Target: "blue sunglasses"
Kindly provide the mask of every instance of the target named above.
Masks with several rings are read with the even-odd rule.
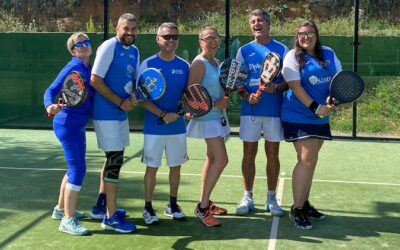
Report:
[[[91,46],[91,41],[89,40],[83,40],[85,41],[75,43],[73,46],[73,48],[83,48],[84,45],[87,47]]]

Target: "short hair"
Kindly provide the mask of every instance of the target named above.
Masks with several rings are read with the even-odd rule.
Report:
[[[199,39],[203,38],[201,36],[203,32],[203,31],[207,30],[211,30],[216,32],[218,35],[219,37],[219,33],[218,30],[214,27],[210,25],[203,25],[201,28],[199,35]]]
[[[73,54],[72,51],[74,45],[77,40],[80,36],[83,36],[87,38],[88,39],[89,39],[88,35],[82,32],[78,32],[74,33],[68,38],[66,46],[67,46],[68,51],[72,54]]]
[[[125,13],[121,15],[118,20],[118,25],[121,21],[125,20],[133,22],[137,22],[137,20],[136,16],[130,13]]]
[[[157,32],[157,36],[161,35],[161,32],[164,27],[166,27],[172,29],[176,29],[176,30],[179,34],[178,29],[178,28],[176,24],[172,22],[165,22],[163,23],[158,27]]]
[[[256,9],[252,11],[251,12],[249,15],[249,20],[250,20],[252,16],[262,16],[265,21],[266,19],[267,23],[270,23],[270,16],[265,10],[261,9]]]

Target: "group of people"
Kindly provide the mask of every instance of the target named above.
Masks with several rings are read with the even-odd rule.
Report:
[[[144,143],[141,161],[146,165],[144,180],[144,203],[143,218],[146,224],[154,225],[159,223],[152,201],[156,180],[156,176],[164,151],[169,168],[170,197],[164,211],[165,215],[179,221],[185,220],[186,215],[178,204],[178,195],[181,165],[188,161],[186,137],[204,139],[207,149],[201,177],[202,181],[200,199],[193,212],[205,226],[220,226],[220,220],[213,215],[227,215],[227,209],[219,206],[209,198],[228,162],[228,157],[224,139],[230,132],[229,122],[221,123],[222,119],[228,121],[226,113],[229,103],[219,82],[219,60],[215,58],[220,45],[220,36],[218,30],[211,26],[202,26],[199,35],[200,52],[191,64],[175,54],[179,43],[179,34],[177,26],[170,22],[162,23],[157,30],[156,41],[160,48],[159,52],[140,62],[139,49],[134,45],[138,32],[138,21],[133,14],[127,13],[120,16],[116,29],[116,36],[107,40],[98,48],[92,69],[89,62],[92,51],[89,37],[82,32],[75,33],[67,40],[67,48],[73,57],[45,92],[44,105],[49,114],[54,114],[53,129],[63,148],[68,170],[61,183],[58,202],[53,211],[52,218],[62,220],[58,230],[75,235],[85,235],[90,232],[78,222],[85,215],[75,209],[86,169],[85,156],[85,127],[88,120],[92,119],[99,147],[106,155],[100,178],[99,194],[90,214],[90,218],[102,220],[101,227],[106,230],[112,230],[122,233],[129,233],[136,230],[136,226],[126,219],[126,210],[117,207],[118,180],[124,157],[124,150],[129,144],[129,123],[127,113],[138,104],[145,108],[144,121]],[[238,92],[242,98],[239,135],[243,143],[242,173],[244,193],[236,208],[236,214],[245,215],[255,209],[253,198],[253,187],[255,176],[255,160],[261,135],[265,138],[267,188],[265,210],[275,216],[281,216],[285,213],[276,200],[276,190],[280,169],[279,146],[281,140],[292,141],[297,154],[297,162],[292,177],[293,204],[288,215],[296,227],[302,229],[312,229],[310,219],[324,219],[325,215],[313,207],[309,200],[313,175],[317,163],[319,151],[325,139],[331,139],[328,102],[330,78],[342,68],[333,50],[320,44],[317,26],[311,21],[305,21],[298,26],[292,50],[269,36],[270,18],[265,10],[258,9],[251,12],[249,16],[250,29],[254,37],[253,41],[239,48],[236,59],[248,65],[249,74],[244,87]],[[193,118],[188,115],[189,123],[185,127],[185,119],[176,113],[184,91],[190,84],[201,84],[207,89],[213,100],[213,109],[203,117]],[[167,83],[165,94],[156,101],[138,100],[135,94],[135,83],[139,73],[150,67],[156,68],[161,71]],[[72,70],[82,73],[89,95],[84,103],[74,107],[63,107],[53,102],[61,90],[63,81]],[[255,95],[260,79],[260,69],[265,56],[270,52],[275,52],[283,58],[282,74],[274,83],[267,85],[260,97]],[[160,126],[159,118],[165,122]]]

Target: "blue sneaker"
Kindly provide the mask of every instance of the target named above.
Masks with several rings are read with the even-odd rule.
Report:
[[[236,214],[239,215],[246,215],[250,213],[251,211],[255,210],[254,202],[253,201],[252,197],[248,196],[245,195],[239,202],[236,208]]]
[[[56,220],[60,220],[63,219],[64,215],[64,209],[61,209],[56,206],[55,206],[53,210],[52,217],[52,219]],[[80,211],[75,211],[74,217],[78,220],[79,220],[85,217],[85,216],[84,212]]]
[[[106,214],[107,210],[106,207],[101,207],[93,206],[91,211],[90,213],[90,217],[95,220],[102,220]],[[118,215],[119,216],[123,218],[127,216],[126,214],[126,210],[124,209],[117,209],[116,212]]]
[[[59,229],[62,232],[68,233],[72,235],[78,235],[78,236],[82,235],[86,235],[90,233],[90,231],[84,227],[80,225],[78,220],[75,218],[74,217],[67,219],[64,217],[63,217],[60,224]]]
[[[116,211],[109,219],[106,214],[104,217],[101,226],[104,230],[113,230],[120,233],[130,233],[136,230],[136,226],[130,222],[126,221],[124,217],[120,217]]]
[[[275,195],[272,195],[268,197],[265,205],[265,209],[266,211],[271,213],[272,216],[275,216],[280,217],[284,215],[284,211],[283,210],[279,205],[277,202],[276,197]]]

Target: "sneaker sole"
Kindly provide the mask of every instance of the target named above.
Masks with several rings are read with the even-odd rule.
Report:
[[[76,236],[82,236],[90,234],[90,231],[89,230],[85,231],[82,233],[75,233],[68,230],[67,230],[60,228],[59,227],[59,231],[70,234]]]
[[[102,220],[104,217],[104,215],[97,215],[90,213],[90,218],[94,220]]]
[[[174,220],[181,221],[185,221],[186,219],[186,217],[180,217],[182,218],[175,217],[172,215],[165,212],[164,211],[164,215],[173,219]]]
[[[293,216],[289,216],[289,217],[293,224],[295,228],[305,230],[310,230],[312,229],[312,225],[305,227],[304,227],[297,225],[295,221],[292,217]]]
[[[132,230],[125,230],[117,228],[115,228],[111,226],[107,225],[103,223],[101,224],[101,228],[105,230],[110,230],[111,232],[111,230],[121,233],[131,233],[135,231],[136,229],[136,228]]]

